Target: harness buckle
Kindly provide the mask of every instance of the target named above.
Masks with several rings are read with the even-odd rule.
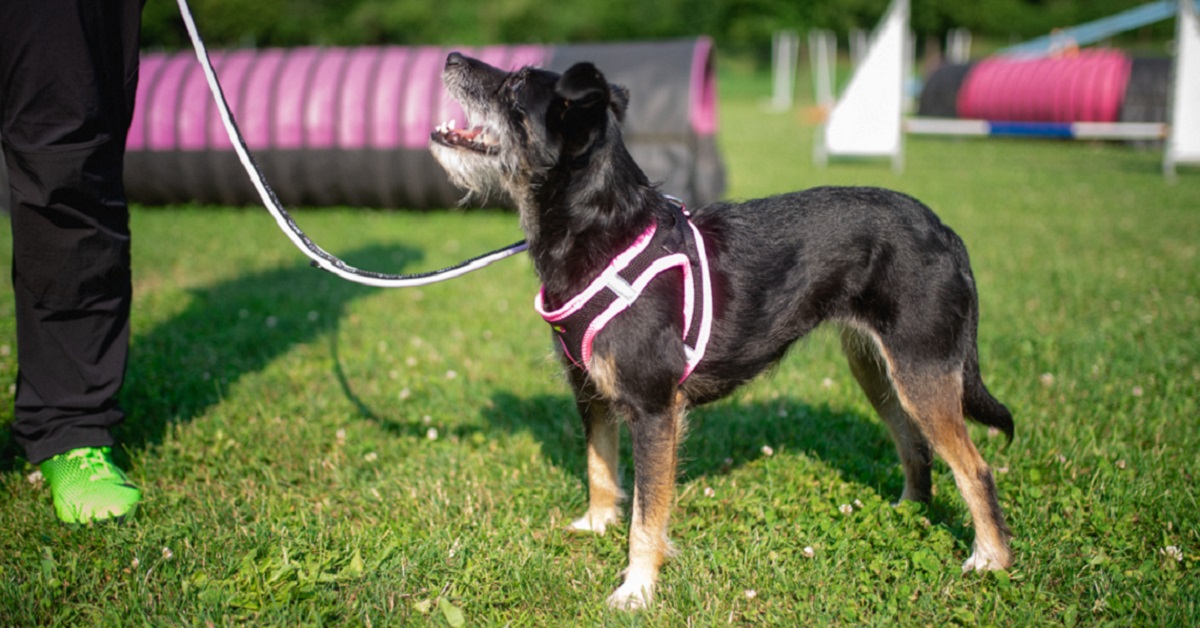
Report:
[[[631,305],[636,299],[638,294],[634,287],[619,275],[613,274],[605,283],[606,287],[608,288],[627,304]]]

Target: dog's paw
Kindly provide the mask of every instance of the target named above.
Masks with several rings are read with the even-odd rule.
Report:
[[[614,524],[618,522],[620,518],[620,512],[616,509],[607,509],[595,511],[590,510],[584,516],[572,522],[568,527],[569,530],[580,532],[588,532],[600,535],[604,534],[608,525]]]
[[[627,579],[618,589],[607,598],[607,604],[612,608],[617,610],[634,611],[648,608],[652,602],[654,586],[653,582],[648,582],[637,579]]]
[[[964,574],[973,571],[983,571],[1002,570],[1008,567],[1009,560],[992,556],[977,550],[962,564],[962,570]]]

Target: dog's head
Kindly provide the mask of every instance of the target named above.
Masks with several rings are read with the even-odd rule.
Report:
[[[464,125],[455,120],[442,124],[431,135],[431,151],[450,176],[451,181],[470,195],[485,198],[494,191],[503,191],[520,207],[528,204],[535,189],[552,170],[585,167],[596,153],[618,134],[628,101],[626,89],[610,84],[592,63],[578,63],[561,75],[529,66],[509,73],[458,53],[449,54],[443,72],[443,81],[450,94],[460,103],[467,117]]]

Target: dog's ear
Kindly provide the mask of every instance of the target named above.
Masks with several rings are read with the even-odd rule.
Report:
[[[595,98],[603,98],[606,89],[609,106],[619,121],[623,121],[629,102],[629,90],[623,86],[606,82],[603,75],[593,64],[585,62],[576,64],[562,75],[556,87],[556,92],[568,105],[573,103],[577,106],[590,105],[596,102]]]
[[[611,101],[610,107],[616,116],[619,122],[623,122],[629,103],[629,92],[627,88],[620,85],[610,84]]]
[[[577,156],[589,149],[595,140],[602,136],[607,124],[608,108],[619,103],[619,107],[613,107],[619,118],[623,116],[626,99],[613,91],[601,72],[591,63],[584,62],[575,64],[560,77],[555,88],[556,100],[548,111],[549,125],[560,133],[564,141],[564,148],[570,156]]]
[[[566,107],[578,110],[606,104],[609,96],[608,85],[602,73],[591,63],[584,62],[575,64],[564,73],[558,80],[555,91]]]

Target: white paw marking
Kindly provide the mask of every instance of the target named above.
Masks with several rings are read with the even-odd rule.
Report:
[[[971,571],[981,571],[1000,570],[1005,568],[1002,561],[987,555],[977,550],[963,563],[962,570],[964,574]]]
[[[582,517],[569,524],[568,529],[581,532],[590,532],[599,535],[603,535],[608,525],[618,523],[620,516],[618,510],[613,509],[611,510],[602,510],[594,512],[590,511]]]
[[[652,602],[654,586],[653,582],[646,581],[642,579],[628,578],[618,589],[607,598],[607,603],[612,609],[634,611],[648,608]]]

